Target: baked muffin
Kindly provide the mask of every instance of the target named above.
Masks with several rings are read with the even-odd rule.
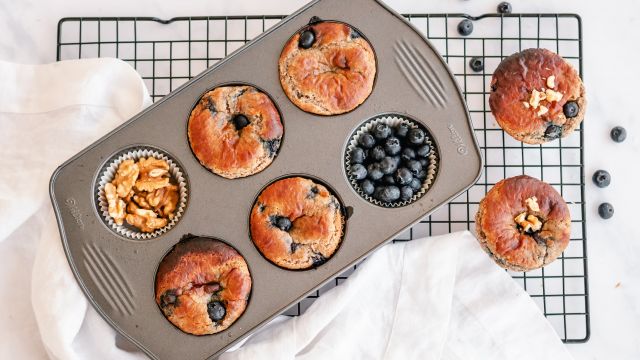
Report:
[[[213,334],[224,330],[234,323],[242,314],[246,308],[251,289],[252,283],[247,265],[243,257],[232,247],[220,241],[209,238],[193,237],[181,241],[167,254],[160,264],[156,275],[155,300],[168,320],[184,332],[195,335]]]
[[[478,240],[486,252],[502,267],[516,271],[527,271],[539,268],[553,262],[565,249],[569,245],[571,220],[569,209],[562,197],[551,185],[531,177],[524,175],[502,180],[491,189],[480,203],[476,218],[476,228]]]
[[[585,90],[582,82],[576,70],[560,56],[546,49],[528,49],[510,56],[503,60],[497,68],[493,75],[489,100],[490,108],[498,123],[506,132],[518,140],[530,144],[541,144],[558,138],[567,136],[580,125],[584,117],[586,107]]]
[[[321,115],[332,115],[345,113],[354,109],[366,100],[372,90],[376,72],[376,59],[371,45],[354,29],[346,24],[338,22],[318,22],[305,27],[291,38],[286,44],[280,56],[279,65],[280,81],[284,91],[292,102],[304,111]]]
[[[262,255],[278,266],[288,269],[306,269],[321,265],[333,255],[341,243],[343,232],[343,215],[342,208],[337,198],[330,193],[327,188],[308,179],[299,177],[293,177],[274,182],[262,191],[253,207],[250,218],[250,228],[252,240]]]
[[[251,86],[222,86],[204,94],[191,113],[188,123],[188,136],[191,149],[202,165],[221,176],[230,179],[244,177],[260,172],[272,162],[278,151],[283,133],[283,127],[278,109],[268,96]]]

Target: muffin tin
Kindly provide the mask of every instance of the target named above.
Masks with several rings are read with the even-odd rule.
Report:
[[[461,92],[444,62],[427,40],[398,14],[376,0],[319,0],[309,4],[248,44],[136,116],[62,165],[52,176],[50,190],[66,255],[79,284],[96,309],[110,324],[152,358],[201,358],[214,357],[415,223],[471,186],[481,174],[482,162]],[[251,299],[244,314],[228,329],[215,335],[195,336],[181,332],[165,319],[154,300],[154,282],[156,270],[164,255],[187,233],[221,239],[230,244],[244,256],[252,273],[253,285]],[[333,116],[318,116],[301,111],[283,94],[278,77],[277,62],[282,48],[291,35],[304,26],[312,16],[345,22],[357,28],[371,43],[376,53],[378,70],[373,92],[363,104],[349,113]],[[348,216],[343,242],[334,256],[323,265],[308,271],[291,271],[279,268],[262,257],[249,238],[249,215],[255,199],[263,187],[275,179],[292,175],[301,175],[317,179],[332,188],[345,207]],[[281,112],[285,135],[278,155],[270,166],[258,174],[246,178],[230,180],[214,175],[201,166],[190,150],[186,132],[187,119],[194,105],[207,90],[226,83],[246,83],[261,89],[271,97]],[[429,190],[420,198],[404,207],[384,208],[366,201],[352,188],[344,169],[344,153],[351,135],[366,121],[382,114],[405,116],[421,123],[433,137],[439,156],[438,173]],[[144,241],[126,238],[112,231],[102,220],[95,201],[95,184],[105,165],[115,155],[140,146],[158,149],[179,163],[189,187],[189,198],[183,216],[168,232]]]

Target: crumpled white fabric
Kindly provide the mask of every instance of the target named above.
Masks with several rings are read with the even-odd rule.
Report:
[[[0,312],[0,358],[38,359],[48,356],[53,359],[141,359],[145,356],[117,337],[114,330],[93,310],[77,285],[65,258],[48,196],[48,180],[56,166],[151,103],[144,84],[132,68],[120,61],[102,59],[73,61],[40,66],[18,65],[0,62],[0,143],[4,149],[0,162],[0,282],[0,300],[9,311]],[[444,236],[388,245],[377,251],[344,283],[322,295],[303,316],[289,319],[279,318],[253,336],[240,349],[224,354],[220,359],[324,359],[331,356],[340,359],[571,359],[570,355],[538,308],[524,291],[483,253],[470,233],[464,232]]]
[[[571,355],[533,301],[509,275],[494,264],[479,247],[474,237],[468,231],[441,236],[387,245],[372,255],[341,285],[322,295],[303,315],[270,327],[257,333],[239,349],[220,356],[221,360],[233,360],[266,358],[277,359],[435,359],[443,360],[474,359],[572,359]]]
[[[0,359],[40,359],[48,355],[53,359],[112,359],[132,355],[114,346],[114,332],[88,304],[72,275],[61,246],[59,235],[48,194],[49,178],[57,166],[132,116],[151,103],[147,90],[140,76],[127,63],[114,59],[94,59],[62,62],[45,65],[22,65],[0,61],[0,144],[2,148],[0,159],[0,285],[0,302],[5,305],[5,311],[0,312]],[[137,352],[136,357],[145,358]]]

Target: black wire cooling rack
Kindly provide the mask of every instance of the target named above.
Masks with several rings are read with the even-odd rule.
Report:
[[[585,217],[584,134],[583,126],[567,138],[542,145],[527,145],[513,139],[499,128],[488,107],[489,85],[493,71],[504,57],[526,48],[547,48],[561,55],[582,72],[582,28],[580,16],[570,14],[488,14],[477,17],[461,14],[406,14],[406,18],[429,38],[450,66],[465,94],[476,135],[485,159],[485,170],[478,182],[466,192],[397,238],[400,241],[463,230],[475,231],[474,217],[480,200],[491,187],[501,179],[522,174],[530,175],[550,183],[561,193],[569,205],[572,217],[571,245],[558,260],[542,269],[525,273],[509,273],[528,292],[550,321],[564,342],[573,343],[588,341],[590,331],[588,299]],[[201,16],[175,18],[168,20],[147,17],[127,18],[64,18],[58,23],[57,60],[97,57],[117,57],[131,64],[142,76],[154,101],[159,99],[281,20],[284,16]],[[353,271],[354,267],[289,310],[284,314],[297,315],[303,312],[319,295],[340,283]],[[467,36],[458,35],[457,26],[462,19],[474,20],[474,32]],[[478,59],[484,61],[484,69],[478,72],[471,69],[470,62]]]

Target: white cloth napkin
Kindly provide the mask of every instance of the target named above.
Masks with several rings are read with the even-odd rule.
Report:
[[[49,178],[56,166],[149,104],[149,98],[141,79],[128,65],[116,60],[83,60],[40,66],[27,66],[0,62],[0,140],[4,153],[0,160],[0,282],[0,300],[9,311],[0,312],[0,358],[38,359],[47,356],[53,359],[140,359],[146,357],[117,339],[115,332],[89,305],[76,283],[65,258],[47,192]],[[223,355],[221,359],[324,359],[330,356],[341,359],[571,359],[570,355],[538,308],[524,291],[482,252],[471,234],[465,232],[385,246],[370,257],[344,283],[322,295],[301,317],[280,318],[261,330],[238,349]]]
[[[54,216],[48,194],[48,184],[51,175],[57,166],[151,103],[144,83],[134,69],[122,61],[111,59],[97,59],[56,63],[47,65],[22,65],[0,62],[0,142],[2,149],[0,160],[0,285],[0,303],[4,304],[5,311],[0,312],[0,359],[41,359],[49,356],[54,359],[112,359],[130,355],[114,346],[114,332],[88,304],[72,275],[62,249]]]
[[[389,245],[370,256],[343,284],[322,295],[302,316],[278,324],[257,333],[238,350],[224,354],[222,360],[265,358],[265,354],[274,359],[424,359],[454,360],[459,359],[571,359],[570,355],[536,305],[524,291],[480,249],[474,237],[468,231]]]

